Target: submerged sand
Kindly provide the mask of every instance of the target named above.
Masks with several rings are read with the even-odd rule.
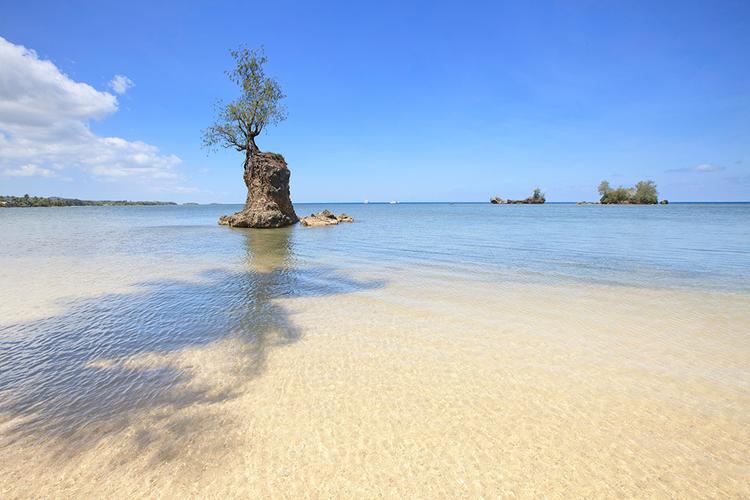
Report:
[[[93,363],[102,370],[173,367],[187,374],[177,392],[211,395],[191,404],[168,403],[128,411],[119,418],[108,418],[70,433],[17,433],[20,416],[0,415],[0,495],[4,498],[45,497],[377,497],[547,496],[552,497],[750,497],[750,299],[743,294],[644,289],[598,285],[500,284],[457,277],[391,271],[381,288],[336,295],[272,299],[302,337],[294,343],[272,334],[249,346],[233,333],[213,343],[166,353],[153,352],[122,359],[101,359]]]

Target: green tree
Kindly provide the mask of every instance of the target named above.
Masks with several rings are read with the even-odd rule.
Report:
[[[249,50],[243,47],[229,52],[235,61],[235,69],[225,72],[230,80],[241,88],[241,93],[239,97],[225,105],[220,102],[217,106],[217,121],[203,132],[203,146],[209,148],[218,146],[235,149],[246,154],[245,168],[248,169],[252,164],[252,158],[259,150],[255,142],[256,138],[267,126],[277,124],[286,118],[286,109],[280,101],[285,97],[278,82],[274,79],[266,76],[264,69],[267,59],[262,48]]]
[[[650,180],[638,182],[635,187],[635,191],[632,197],[633,203],[644,204],[656,204],[658,201],[658,194],[655,183]]]
[[[607,180],[603,180],[600,184],[598,188],[598,191],[601,197],[604,197],[611,192],[611,188],[609,183]]]
[[[629,203],[638,204],[654,204],[658,202],[657,192],[655,183],[651,180],[638,182],[634,188],[626,188],[621,186],[613,190],[608,181],[604,180],[599,184],[598,191],[601,195],[600,202],[603,204],[625,204]]]

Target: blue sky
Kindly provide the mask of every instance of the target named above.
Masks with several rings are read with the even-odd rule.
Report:
[[[593,200],[600,180],[629,185],[641,179],[654,179],[662,196],[677,201],[750,200],[750,2],[606,2],[594,0],[549,2],[172,2],[3,2],[1,8],[0,117],[0,194],[31,194],[94,198],[158,199],[206,202],[243,202],[242,158],[231,150],[210,154],[200,148],[200,131],[212,122],[215,99],[231,99],[235,91],[223,72],[231,66],[228,48],[264,45],[269,58],[268,73],[278,78],[287,96],[288,120],[259,137],[260,148],[284,153],[292,172],[292,197],[295,202],[383,200],[420,201],[485,201],[492,195],[523,198],[539,185],[551,201]],[[117,89],[111,85],[116,74],[121,76]]]

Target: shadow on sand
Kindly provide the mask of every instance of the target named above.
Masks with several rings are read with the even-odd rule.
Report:
[[[272,299],[283,297],[327,296],[381,287],[383,282],[353,280],[329,268],[300,268],[295,265],[292,244],[292,228],[271,231],[235,230],[244,233],[247,255],[246,270],[239,272],[217,270],[201,273],[196,281],[153,281],[140,284],[135,292],[112,294],[71,302],[63,314],[31,322],[0,327],[0,421],[15,422],[0,440],[9,445],[19,440],[63,439],[67,450],[86,448],[110,433],[122,431],[141,410],[164,410],[165,416],[187,406],[227,400],[236,396],[236,387],[230,384],[220,390],[191,382],[191,372],[158,362],[163,356],[229,339],[238,347],[231,351],[236,369],[232,371],[237,380],[246,381],[263,372],[269,349],[299,340],[303,334],[290,320],[287,312]],[[202,421],[172,422],[173,432],[200,432]],[[157,362],[135,367],[126,361],[145,357],[155,358]]]

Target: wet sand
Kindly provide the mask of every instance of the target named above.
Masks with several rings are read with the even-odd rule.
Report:
[[[209,344],[87,362],[96,370],[154,370],[169,367],[184,375],[163,404],[137,407],[65,432],[21,432],[23,415],[0,415],[0,496],[7,498],[42,497],[352,497],[577,496],[600,497],[749,497],[750,489],[750,298],[741,294],[647,289],[583,284],[572,286],[509,284],[393,271],[384,276],[374,272],[357,279],[388,278],[383,287],[334,295],[271,299],[272,305],[287,316],[288,324],[249,344],[234,332]],[[282,329],[295,328],[300,338],[291,343]],[[187,395],[196,393],[204,396],[192,402]]]

